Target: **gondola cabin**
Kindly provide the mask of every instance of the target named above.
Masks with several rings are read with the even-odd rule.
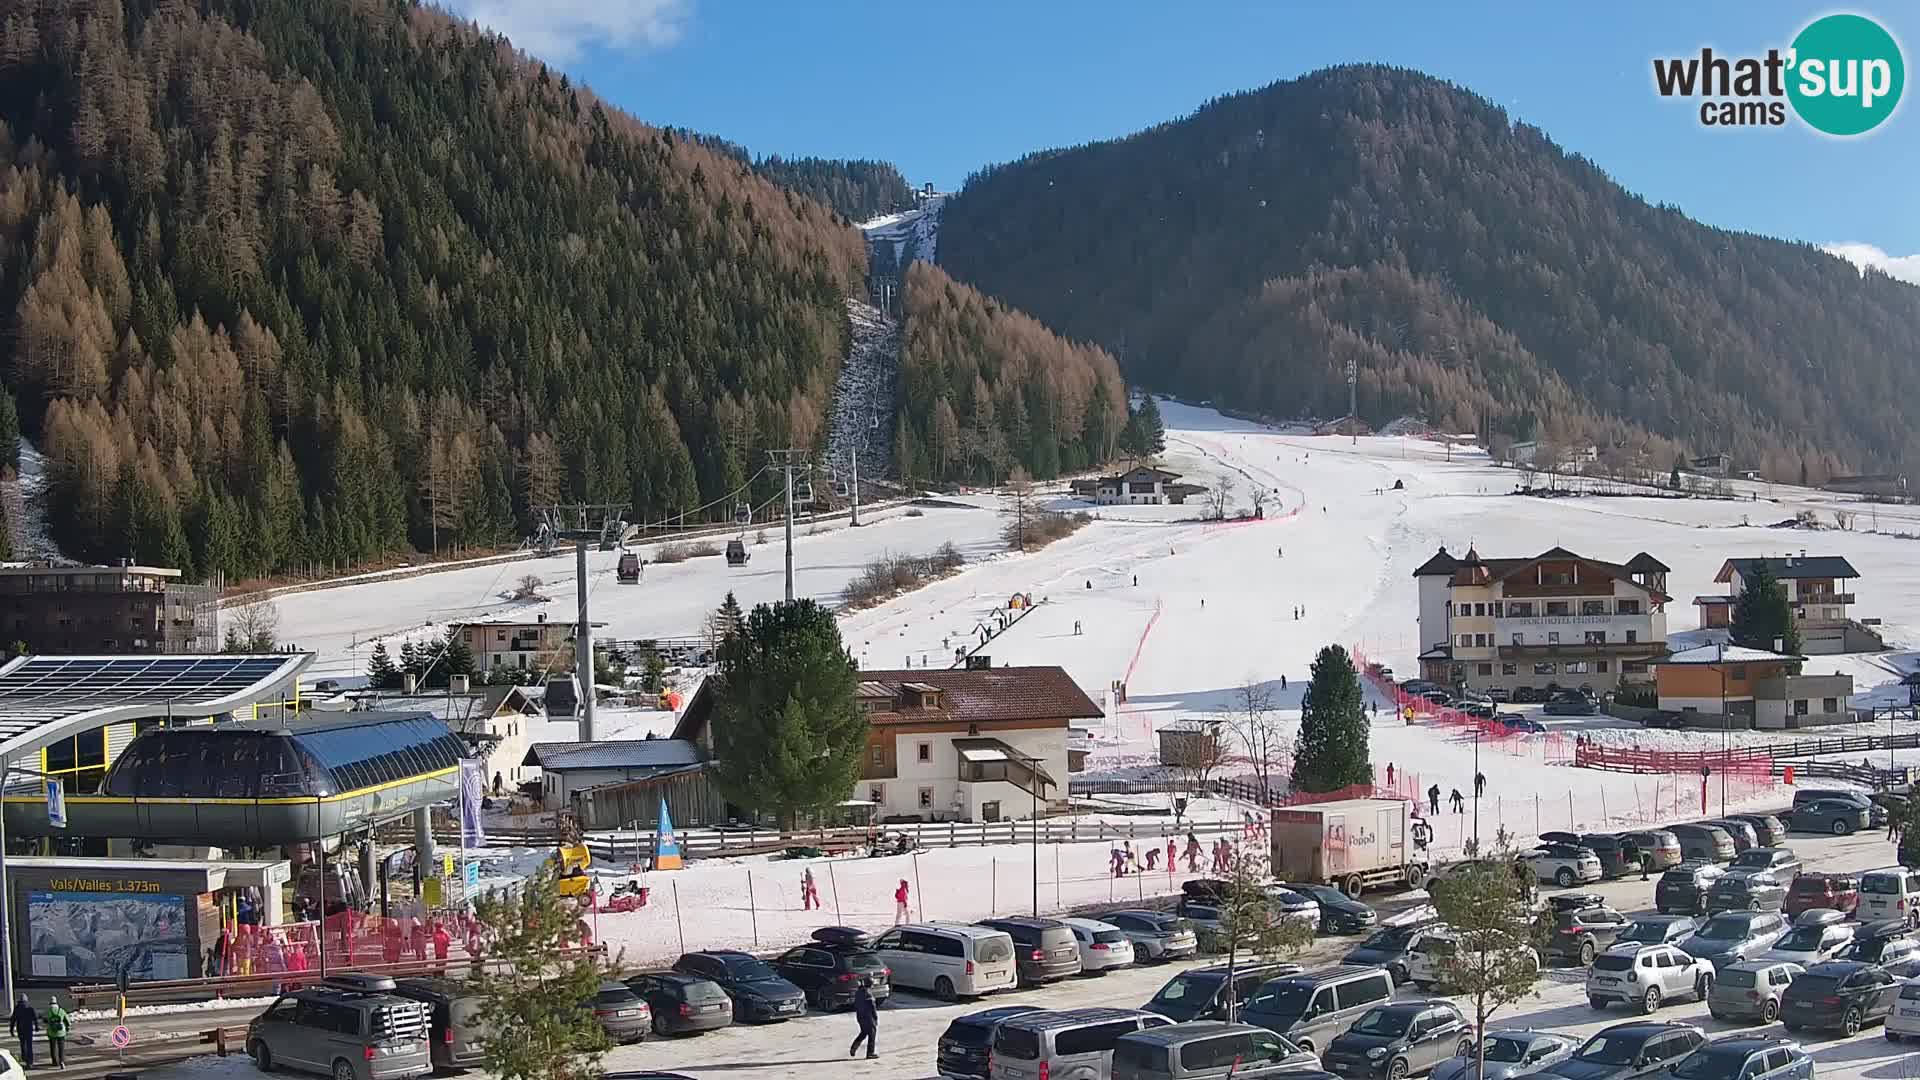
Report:
[[[617,566],[616,573],[618,582],[622,584],[637,584],[641,578],[642,562],[637,553],[629,551],[621,554]]]
[[[726,563],[731,567],[737,567],[744,566],[748,561],[750,556],[742,540],[737,538],[728,541],[725,551]]]

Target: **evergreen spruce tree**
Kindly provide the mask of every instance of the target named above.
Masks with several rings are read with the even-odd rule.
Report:
[[[711,721],[716,751],[715,785],[725,797],[739,805],[776,813],[784,827],[790,827],[801,810],[835,804],[848,797],[857,782],[869,725],[855,702],[857,675],[843,645],[833,613],[810,599],[757,606],[719,648],[716,707]]]
[[[423,671],[423,659],[413,642],[409,640],[403,642],[400,651],[400,657],[399,670],[402,675],[414,675],[417,681]]]
[[[1798,654],[1801,646],[1800,634],[1794,622],[1792,608],[1785,589],[1774,575],[1768,562],[1764,558],[1753,561],[1751,573],[1742,574],[1743,586],[1733,610],[1730,631],[1731,644],[1759,650]]]
[[[20,420],[12,393],[0,389],[0,468],[17,470],[19,463],[19,442],[21,434]]]
[[[603,977],[596,955],[576,951],[580,916],[574,903],[559,896],[554,868],[548,864],[514,890],[493,890],[476,903],[476,915],[485,930],[487,959],[499,962],[474,966],[467,984],[480,1001],[478,1023],[485,1073],[503,1080],[593,1080],[600,1075],[599,1060],[608,1048],[608,1038],[591,1011],[580,1004],[593,998]]]
[[[384,642],[376,642],[371,657],[368,670],[369,682],[374,689],[385,690],[398,688],[401,682],[400,671],[394,664]]]
[[[1162,454],[1165,449],[1165,432],[1164,423],[1155,397],[1150,393],[1144,396],[1138,415],[1140,427],[1139,435],[1141,456],[1152,457]]]
[[[1362,704],[1362,693],[1357,672],[1346,650],[1337,644],[1322,648],[1311,668],[1296,749],[1293,781],[1295,789],[1310,792],[1330,792],[1374,780],[1368,746],[1369,726]]]
[[[448,634],[448,641],[439,665],[443,673],[443,679],[458,675],[472,676],[475,662],[473,653],[466,640],[465,635],[461,630],[455,629]]]

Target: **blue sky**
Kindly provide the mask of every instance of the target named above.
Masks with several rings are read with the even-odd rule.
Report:
[[[1586,154],[1630,190],[1716,225],[1813,242],[1871,245],[1862,258],[1890,254],[1895,271],[1920,282],[1920,105],[1908,99],[1891,120],[1864,138],[1835,141],[1802,127],[1706,130],[1694,104],[1659,99],[1652,90],[1651,58],[1695,54],[1705,44],[1728,56],[1787,46],[1797,29],[1819,14],[1846,9],[1877,18],[1901,40],[1910,69],[1920,57],[1920,5],[1885,0],[1847,8],[1778,2],[1621,4],[1285,2],[1090,3],[1077,0],[980,0],[950,5],[840,0],[818,4],[736,0],[442,0],[574,75],[643,120],[715,133],[760,153],[892,160],[911,180],[954,189],[976,168],[1036,150],[1120,135],[1185,114],[1209,98],[1344,62],[1376,61],[1412,67],[1461,84],[1547,131],[1564,148]]]

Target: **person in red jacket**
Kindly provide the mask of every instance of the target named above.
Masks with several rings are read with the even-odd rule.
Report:
[[[909,917],[909,908],[908,904],[909,892],[908,882],[901,878],[895,892],[896,908],[895,921],[896,925],[907,921]]]
[[[444,923],[436,921],[432,936],[435,959],[443,961],[449,958],[451,935]]]

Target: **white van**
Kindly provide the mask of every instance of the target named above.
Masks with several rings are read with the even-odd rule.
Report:
[[[1458,935],[1449,927],[1442,925],[1422,930],[1409,945],[1406,964],[1409,980],[1423,991],[1445,990],[1440,985],[1442,980],[1441,967],[1443,958],[1454,954],[1458,947]],[[1541,961],[1537,951],[1528,946],[1519,946],[1527,955],[1534,970],[1541,970]]]
[[[1920,925],[1920,871],[1896,866],[1867,871],[1859,876],[1859,902],[1856,918],[1861,922],[1896,920],[1911,926]]]
[[[892,972],[892,985],[930,992],[946,1001],[1015,988],[1017,979],[1013,940],[1006,932],[983,927],[952,923],[927,923],[896,926],[882,934],[871,947]]]

